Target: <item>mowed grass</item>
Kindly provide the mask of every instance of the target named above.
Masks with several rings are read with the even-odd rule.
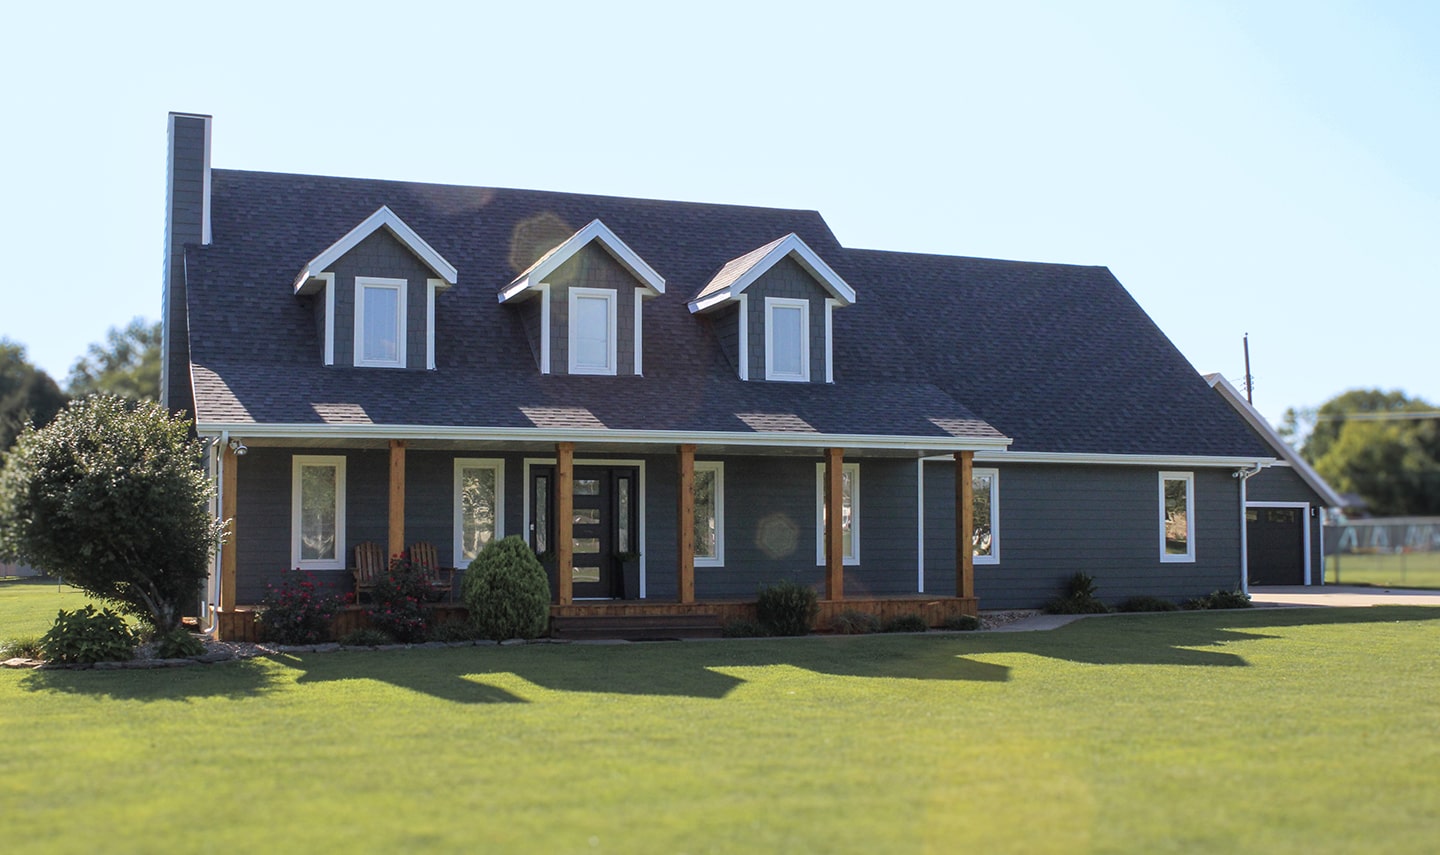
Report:
[[[101,608],[105,605],[76,588],[45,577],[25,577],[0,580],[0,643],[22,637],[41,636],[53,627],[58,611],[80,609],[89,603]]]
[[[114,672],[0,671],[0,836],[6,852],[166,852],[197,847],[272,852],[1115,852],[1434,852],[1440,830],[1440,609],[1392,608],[1212,612],[1088,619],[1053,632],[918,635],[621,645],[541,645],[295,655],[179,670]]]
[[[1346,584],[1433,589],[1440,589],[1440,552],[1414,552],[1398,554],[1360,554],[1330,555],[1326,557],[1325,581],[1329,584]]]

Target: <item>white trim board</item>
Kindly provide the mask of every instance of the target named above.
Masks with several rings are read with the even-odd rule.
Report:
[[[665,294],[665,280],[622,240],[599,219],[595,219],[544,255],[502,289],[498,295],[499,302],[504,303],[533,291],[537,291],[549,275],[593,241],[598,242],[607,253],[639,280],[648,297]]]
[[[791,233],[772,243],[761,257],[745,264],[745,271],[724,287],[688,303],[690,313],[702,312],[740,297],[747,288],[783,259],[793,255],[797,262],[842,305],[854,304],[856,297],[854,289],[842,278],[796,234]],[[746,256],[741,256],[728,262],[711,282],[722,277]]]
[[[397,215],[384,205],[306,264],[294,280],[295,294],[309,293],[316,289],[310,283],[353,248],[380,228],[385,228],[445,282],[447,287],[456,284],[458,276],[457,270]]]

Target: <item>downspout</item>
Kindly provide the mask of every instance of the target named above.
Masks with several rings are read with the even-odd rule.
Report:
[[[205,619],[205,624],[202,630],[203,634],[213,636],[218,628],[215,603],[221,580],[220,576],[224,565],[218,548],[212,560],[210,577],[207,581],[206,589],[202,596],[201,609]],[[220,487],[224,482],[225,450],[228,446],[230,432],[226,429],[212,445],[213,475],[216,488],[215,506],[217,519],[224,513],[223,502],[220,492]]]
[[[1263,467],[1257,462],[1252,469],[1238,469],[1232,475],[1239,481],[1240,567],[1240,590],[1248,596],[1248,531],[1247,508],[1247,483],[1250,478],[1258,474]]]

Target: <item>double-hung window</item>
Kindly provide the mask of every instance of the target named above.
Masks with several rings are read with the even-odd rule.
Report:
[[[297,456],[292,460],[292,566],[303,569],[344,569],[345,563],[345,458],[341,456]]]
[[[858,565],[860,560],[859,499],[859,463],[842,463],[841,527],[843,565]],[[825,464],[816,464],[817,507],[816,516],[817,529],[816,546],[816,565],[825,565],[824,542],[825,527],[828,516],[825,499]]]
[[[1160,561],[1165,562],[1195,562],[1194,475],[1190,472],[1161,472],[1159,474],[1159,500],[1160,504],[1159,533]]]
[[[374,277],[355,277],[354,365],[366,367],[405,367],[406,343],[406,280]]]
[[[972,553],[975,564],[995,564],[999,562],[999,534],[998,469],[974,469],[972,473]]]
[[[724,463],[717,461],[696,461],[694,465],[693,493],[694,497],[694,554],[696,566],[724,566],[724,498],[723,481]]]
[[[467,566],[485,546],[503,536],[503,499],[504,467],[502,459],[477,459],[461,458],[454,461],[454,561],[457,566]]]
[[[579,287],[571,287],[568,296],[568,318],[569,374],[617,375],[617,294],[614,290]]]
[[[765,297],[765,380],[809,382],[810,376],[809,301],[800,299]]]

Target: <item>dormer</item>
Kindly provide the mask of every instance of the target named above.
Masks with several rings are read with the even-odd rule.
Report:
[[[740,378],[784,382],[833,382],[832,311],[855,302],[855,291],[793,232],[728,262],[688,304],[691,312],[710,315],[724,350],[736,368]]]
[[[383,206],[340,239],[307,263],[293,283],[296,296],[315,298],[317,327],[324,343],[324,364],[370,368],[431,369],[435,368],[435,301],[437,293],[455,285],[458,271],[387,206]]]
[[[664,293],[665,280],[598,218],[545,253],[498,293],[500,303],[514,306],[522,320],[542,374],[637,376],[643,374],[642,302]]]

